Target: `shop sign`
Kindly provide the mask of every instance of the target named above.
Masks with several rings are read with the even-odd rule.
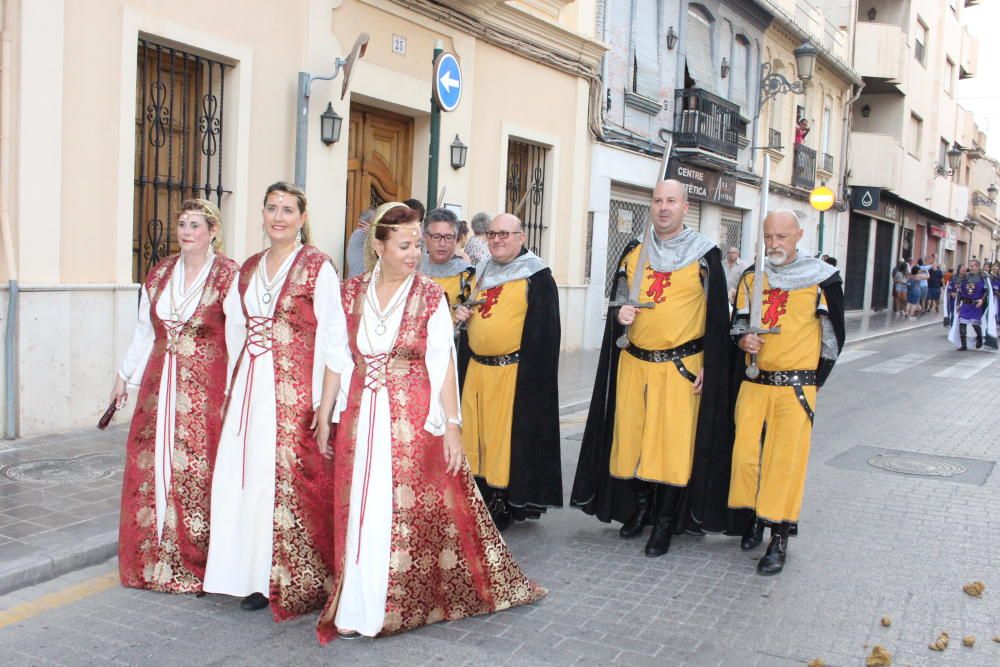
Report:
[[[668,166],[666,178],[676,180],[684,184],[690,198],[730,206],[735,206],[736,184],[736,178],[732,175],[682,163],[673,159]]]

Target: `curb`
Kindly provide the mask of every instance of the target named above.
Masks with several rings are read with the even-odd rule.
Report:
[[[0,566],[0,595],[45,582],[77,570],[102,563],[117,555],[118,532],[115,530],[94,536],[72,546],[62,548],[50,553],[43,552],[4,563]]]
[[[941,320],[932,320],[932,321],[921,323],[911,326],[896,329],[892,329],[881,331],[857,338],[850,339],[845,342],[845,346],[861,342],[868,341],[896,334],[924,328],[930,326],[937,325],[942,326]]]

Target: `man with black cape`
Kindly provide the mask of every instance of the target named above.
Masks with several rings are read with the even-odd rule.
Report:
[[[758,561],[757,572],[762,575],[779,574],[785,564],[789,534],[796,527],[803,499],[817,394],[831,372],[845,341],[844,302],[841,277],[836,268],[819,259],[800,256],[796,247],[803,234],[797,215],[791,210],[780,209],[768,213],[763,222],[763,249],[767,256],[758,275],[751,266],[739,281],[733,321],[733,338],[742,352],[734,362],[737,391],[735,406],[735,434],[729,504],[734,511],[734,532],[742,533],[741,549],[749,551],[762,544],[764,525],[771,527],[771,539],[765,555]],[[756,297],[760,299],[758,330],[772,330],[766,337],[751,331],[751,314]],[[755,276],[760,275],[762,290],[753,291]]]
[[[524,231],[521,221],[512,214],[500,214],[489,225],[487,236],[491,258],[477,267],[478,279],[469,302],[455,310],[456,320],[467,322],[459,340],[459,364],[463,372],[462,395],[463,441],[466,457],[498,529],[504,530],[515,520],[536,519],[550,506],[562,506],[558,389],[557,377],[560,336],[558,293],[551,271],[538,256],[523,247]]]
[[[594,390],[570,502],[604,522],[621,521],[620,537],[637,538],[648,524],[654,526],[644,552],[652,558],[667,553],[673,533],[725,530],[731,452],[732,423],[728,392],[731,352],[727,283],[719,248],[707,238],[682,225],[688,206],[686,189],[679,181],[665,180],[655,186],[651,210],[652,222],[646,233],[649,247],[644,253],[641,242],[633,241],[623,252],[614,282]],[[638,291],[632,280],[643,255],[646,260]]]

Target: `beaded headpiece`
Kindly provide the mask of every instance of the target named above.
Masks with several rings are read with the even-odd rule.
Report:
[[[387,202],[377,208],[372,222],[369,226],[364,246],[365,271],[369,272],[373,270],[378,260],[378,257],[374,249],[374,244],[376,231],[383,217],[392,209],[398,207],[405,207],[406,204],[399,202]],[[388,227],[394,230],[401,229],[404,225],[394,224],[384,224],[383,227]],[[414,236],[420,236],[419,225],[414,230]]]

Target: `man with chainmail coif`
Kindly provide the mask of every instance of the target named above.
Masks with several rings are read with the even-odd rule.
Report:
[[[761,322],[753,325],[779,329],[766,338],[749,331],[754,275],[753,266],[745,272],[739,283],[733,321],[733,340],[746,355],[741,355],[734,371],[738,388],[735,410],[735,433],[729,503],[734,512],[734,531],[742,535],[741,549],[748,551],[762,544],[764,526],[771,526],[771,539],[765,555],[758,562],[757,573],[770,576],[782,571],[786,558],[789,532],[797,523],[803,499],[817,391],[827,379],[844,344],[845,337],[842,280],[836,268],[819,259],[799,256],[796,246],[804,234],[795,212],[783,209],[770,212],[763,221],[765,261],[762,276]],[[746,372],[749,355],[756,355],[757,377]]]
[[[727,285],[720,252],[713,242],[682,224],[688,205],[686,188],[677,180],[665,180],[654,187],[651,211],[653,218],[645,240],[631,242],[623,252],[613,286],[595,385],[570,502],[604,522],[621,521],[620,537],[630,540],[641,535],[646,525],[654,526],[644,550],[649,557],[666,555],[674,532],[722,531],[726,525],[731,435],[731,413],[727,390],[731,354]]]
[[[459,222],[454,212],[443,208],[437,208],[428,212],[423,223],[423,235],[426,252],[420,267],[420,272],[434,280],[444,291],[449,304],[453,308],[467,300],[472,286],[472,280],[476,270],[468,262],[455,254],[459,231]]]
[[[562,506],[558,389],[558,366],[560,335],[558,292],[551,271],[538,256],[524,248],[524,226],[516,216],[502,213],[492,220],[486,232],[491,258],[477,265],[477,279],[469,303],[455,310],[455,319],[468,325],[460,334],[459,354],[462,382],[463,445],[470,466],[498,528],[503,531],[515,520],[536,519],[550,506]]]

